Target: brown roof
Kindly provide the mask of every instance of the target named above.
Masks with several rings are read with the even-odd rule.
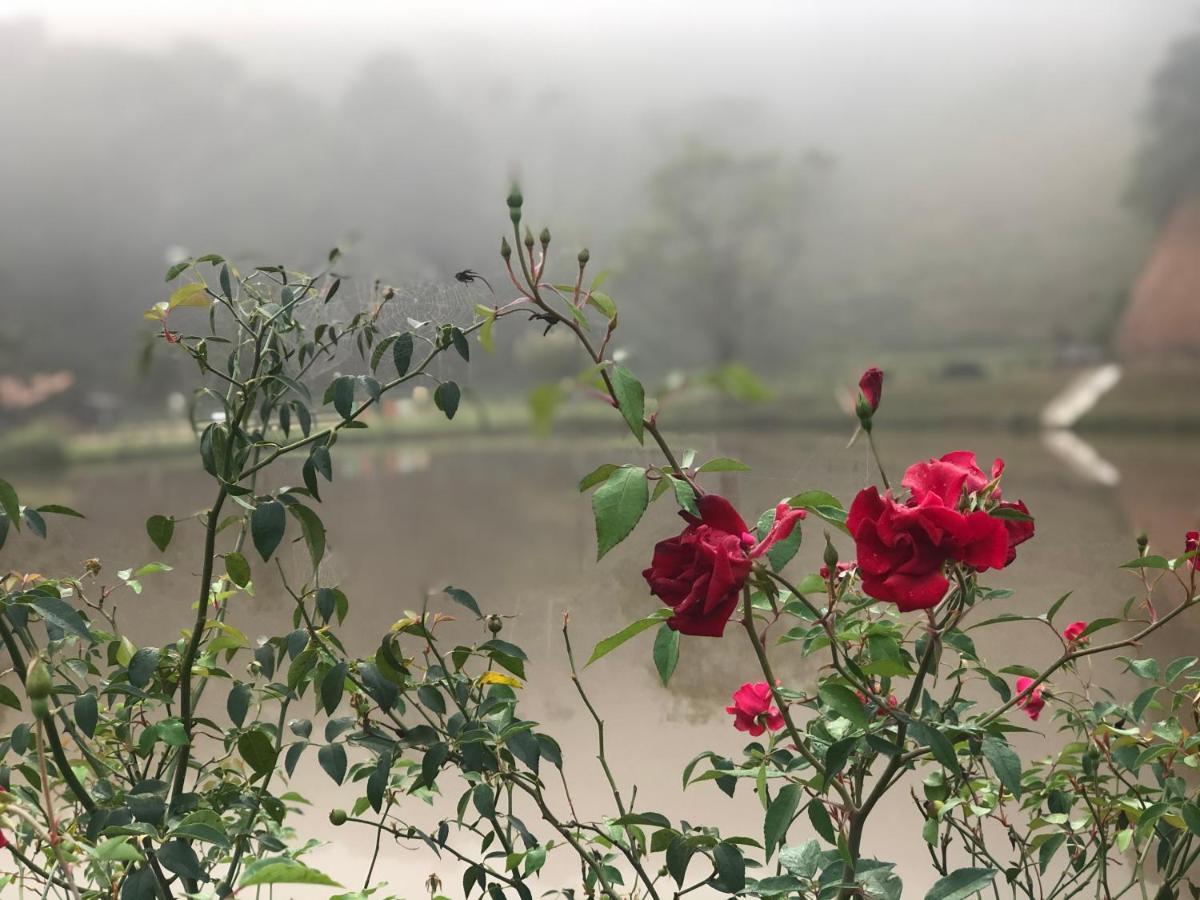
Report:
[[[1153,250],[1134,287],[1132,296],[1121,322],[1118,342],[1123,357],[1145,359],[1147,354],[1182,351],[1200,355],[1200,197],[1194,197],[1180,204],[1163,229]]]

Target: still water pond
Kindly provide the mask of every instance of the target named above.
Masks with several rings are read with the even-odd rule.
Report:
[[[601,462],[654,458],[638,448],[577,438],[540,442],[501,440],[355,448],[335,455],[336,472],[321,511],[329,533],[325,581],[339,583],[352,602],[343,637],[353,652],[371,653],[383,632],[408,609],[419,608],[423,593],[451,583],[472,590],[485,610],[511,615],[502,636],[522,645],[533,659],[523,712],[561,741],[577,809],[584,818],[613,813],[596,761],[591,721],[570,687],[561,639],[562,615],[569,611],[576,654],[656,607],[640,576],[653,542],[678,528],[667,500],[659,501],[628,541],[597,564],[589,504],[574,489],[579,478]],[[1014,608],[1035,613],[1069,590],[1072,619],[1115,614],[1137,585],[1115,566],[1134,555],[1134,534],[1145,528],[1162,553],[1180,552],[1183,532],[1200,522],[1200,493],[1194,442],[1187,439],[1105,439],[1094,446],[1109,467],[1101,477],[1087,475],[1036,434],[885,434],[880,445],[896,474],[911,461],[961,448],[1006,458],[1005,495],[1025,499],[1037,519],[1038,537],[1022,547],[1016,565],[988,579],[992,586],[1015,588]],[[732,801],[707,783],[680,792],[680,771],[697,752],[709,748],[736,757],[745,742],[723,710],[733,689],[758,676],[751,652],[733,628],[725,640],[686,638],[670,690],[661,687],[650,659],[648,636],[587,669],[584,682],[608,724],[609,755],[623,784],[638,786],[638,807],[717,824],[730,833],[756,833],[762,824],[758,800],[743,784]],[[74,469],[52,480],[19,483],[24,499],[68,503],[89,515],[87,521],[57,520],[48,545],[21,536],[5,551],[10,565],[53,573],[79,571],[85,557],[100,557],[108,573],[159,558],[142,530],[146,517],[157,512],[182,518],[210,503],[211,486],[190,459],[170,462]],[[777,432],[692,435],[672,442],[697,449],[699,457],[734,456],[753,466],[749,474],[713,476],[710,484],[750,515],[801,489],[826,488],[846,501],[873,476],[864,447],[845,450],[845,435]],[[189,620],[199,565],[192,551],[200,527],[182,524],[164,559],[175,571],[147,579],[145,593],[120,600],[120,618],[136,642],[156,646],[172,640]],[[308,757],[291,785],[313,804],[305,831],[331,843],[310,859],[350,888],[361,886],[373,848],[373,834],[359,825],[335,829],[325,820],[329,808],[350,803]],[[915,895],[929,883],[918,815],[905,798],[877,812],[865,839],[872,855],[897,860],[907,888]],[[437,871],[454,897],[460,895],[460,868],[424,850],[385,842],[376,874],[402,896],[422,896],[427,875]],[[263,565],[255,598],[237,600],[229,620],[252,637],[290,630],[291,604]],[[1015,662],[1036,665],[1054,653],[1053,641],[1035,629],[1002,626],[979,640],[980,651],[996,667]],[[1197,651],[1200,621],[1183,621],[1148,650],[1169,658]],[[801,689],[816,671],[782,647],[775,650],[777,674]],[[808,571],[818,563],[821,529],[811,523],[795,571]],[[1026,757],[1048,746],[1036,733],[1019,746]],[[418,808],[411,821],[432,827],[439,812]],[[293,545],[282,557],[299,571],[303,545]],[[1112,665],[1097,664],[1096,675],[1115,678]],[[322,895],[277,890],[276,897]]]

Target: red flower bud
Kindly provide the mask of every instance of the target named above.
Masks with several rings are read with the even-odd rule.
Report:
[[[859,387],[872,414],[876,411],[880,403],[884,373],[879,368],[873,367],[866,370],[860,378]]]

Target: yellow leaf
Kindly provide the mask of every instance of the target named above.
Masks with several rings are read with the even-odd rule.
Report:
[[[207,308],[210,304],[210,300],[207,295],[205,285],[198,283],[189,283],[181,287],[172,294],[166,307],[170,310],[181,307],[188,307]]]
[[[160,321],[164,319],[168,311],[168,305],[166,301],[160,301],[153,306],[144,313],[144,318],[155,321]]]
[[[495,671],[489,671],[480,676],[477,682],[479,685],[490,684],[500,684],[516,688],[521,688],[522,684],[517,678]]]

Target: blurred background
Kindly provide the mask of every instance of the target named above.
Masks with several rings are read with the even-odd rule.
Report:
[[[510,179],[521,180],[529,223],[550,226],[564,281],[584,245],[621,310],[621,350],[646,382],[701,384],[662,417],[676,443],[747,460],[754,470],[719,486],[749,512],[804,488],[828,488],[846,499],[873,475],[863,446],[848,450],[850,388],[867,364],[888,372],[876,433],[893,468],[961,447],[1008,459],[1005,494],[1027,500],[1040,534],[997,581],[1021,589],[1038,609],[1074,588],[1079,618],[1112,613],[1136,587],[1114,572],[1142,528],[1165,555],[1182,551],[1182,533],[1200,523],[1196,444],[1200,421],[1200,9],[1195,2],[923,0],[845,3],[215,2],[192,4],[0,1],[0,466],[25,499],[68,503],[93,517],[60,526],[54,543],[10,542],[25,566],[72,570],[87,555],[119,568],[152,558],[141,524],[150,513],[185,515],[208,501],[185,416],[195,370],[169,350],[141,313],[172,291],[162,278],[170,263],[214,251],[242,263],[318,268],[334,245],[342,250],[341,316],[374,303],[376,281],[397,287],[396,328],[408,317],[469,320],[473,304],[495,302],[485,285],[454,280],[470,267],[506,296],[498,252]],[[651,542],[675,527],[665,504],[597,568],[588,507],[572,487],[594,465],[644,454],[586,399],[559,398],[552,428],[544,386],[579,368],[568,342],[510,321],[497,328],[497,349],[455,375],[465,387],[463,412],[449,425],[418,396],[386,410],[375,441],[344,454],[324,510],[335,574],[353,600],[365,644],[426,590],[451,582],[474,590],[486,608],[523,613],[512,628],[560,676],[559,614],[569,608],[583,646],[654,608],[638,575]],[[720,734],[734,753],[740,735],[713,730],[731,693],[754,669],[737,647],[686,645],[671,694],[659,687],[646,648],[595,675],[625,704],[618,762],[670,797],[680,765]],[[130,603],[140,641],[170,640],[186,613],[193,568],[178,540],[167,555],[176,570]],[[591,757],[585,719],[551,689],[531,700],[585,761]],[[249,632],[287,613],[282,596],[266,580],[237,620]],[[1037,655],[1038,639],[1003,631],[994,653]],[[664,729],[675,737],[652,762],[639,755],[640,737]],[[418,882],[433,864],[417,857],[390,871],[394,883]],[[370,849],[344,846],[328,864],[352,873]],[[1163,636],[1167,656],[1195,648],[1195,628]],[[327,783],[317,777],[306,790],[319,808]],[[818,539],[800,558],[815,563]]]

